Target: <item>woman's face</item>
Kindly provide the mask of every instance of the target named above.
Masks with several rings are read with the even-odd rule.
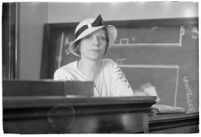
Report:
[[[87,36],[80,41],[80,48],[81,58],[86,58],[96,60],[96,59],[100,59],[104,56],[105,50],[107,43],[106,37],[106,33],[104,29],[99,29],[101,30],[98,30]]]

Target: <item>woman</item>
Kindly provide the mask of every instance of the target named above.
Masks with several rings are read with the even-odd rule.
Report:
[[[112,25],[104,25],[101,15],[100,15],[95,19],[86,19],[80,22],[77,26],[75,32],[75,38],[69,46],[69,51],[73,54],[80,57],[80,59],[64,66],[56,70],[54,77],[55,80],[60,80],[83,81],[94,81],[94,96],[112,97],[113,96],[131,96],[135,95],[130,85],[126,79],[123,73],[117,64],[113,60],[109,59],[102,59],[107,52],[107,50],[111,47],[115,40],[117,35],[117,28]],[[146,95],[146,93],[141,92],[140,95]]]

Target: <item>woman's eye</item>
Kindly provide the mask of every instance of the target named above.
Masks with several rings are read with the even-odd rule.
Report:
[[[105,41],[106,39],[106,37],[101,35],[97,37],[99,38],[99,40]]]
[[[83,39],[89,40],[96,39],[102,41],[106,41],[106,36],[104,35],[89,35],[87,36]]]

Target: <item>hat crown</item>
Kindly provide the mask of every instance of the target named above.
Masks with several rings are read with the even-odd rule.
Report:
[[[96,20],[93,18],[90,18],[86,19],[80,22],[77,26],[75,30],[75,32],[76,34],[78,30],[85,25],[90,25]]]

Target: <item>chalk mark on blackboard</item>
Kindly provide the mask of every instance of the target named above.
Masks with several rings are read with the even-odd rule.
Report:
[[[154,46],[159,47],[157,46],[166,47],[172,47],[170,46],[174,47],[177,46],[181,47],[182,45],[182,38],[185,33],[185,28],[182,26],[180,26],[180,30],[178,43],[129,43],[129,38],[122,38],[120,39],[120,43],[117,43],[113,44],[114,49],[116,47],[127,47],[142,46],[147,46],[151,47],[149,46],[156,47]],[[134,38],[133,36],[132,40]],[[124,42],[125,41],[127,42]]]
[[[199,35],[198,28],[197,27],[193,27],[191,32],[194,33],[192,35],[192,39],[198,39],[198,33]]]
[[[154,31],[158,29],[159,28],[155,26],[150,29],[153,31]]]
[[[120,44],[128,44],[129,43],[129,39],[125,38],[121,39],[120,40]]]
[[[119,65],[125,64],[122,62],[126,60],[126,58],[118,58],[118,60],[117,58],[115,62]]]
[[[177,69],[176,80],[175,94],[174,98],[175,96],[174,102],[174,106],[177,106],[177,96],[178,90],[179,76],[179,69]]]
[[[68,36],[65,41],[64,45],[68,45],[72,42],[70,42]]]
[[[68,46],[70,43],[69,39],[67,36],[64,43],[64,32],[61,33],[61,38],[60,45],[59,54],[57,58],[58,64],[58,69],[60,67],[62,62],[61,63],[62,59],[62,51],[64,46]],[[69,55],[70,53],[67,47],[65,50],[66,55]]]
[[[135,41],[137,39],[134,37],[132,37],[132,41]]]
[[[121,64],[120,67],[129,67],[144,68],[172,68],[179,69],[180,67],[179,66],[175,64],[171,65],[166,65],[160,64],[162,65],[148,64],[134,64],[136,65],[130,64]]]
[[[65,49],[66,56],[67,55],[71,54],[69,53],[71,52],[67,49]]]
[[[58,68],[61,66],[62,56],[63,42],[64,36],[64,32],[62,32],[61,37],[61,41],[60,46],[59,55],[57,59],[58,63]]]
[[[191,112],[191,113],[196,111],[192,102],[193,102],[192,97],[192,93],[193,95],[191,87],[189,83],[190,80],[186,74],[182,80],[184,85],[184,86],[186,94],[186,99],[188,106],[187,113]]]
[[[68,36],[65,41],[65,44],[63,44],[67,46],[65,50],[66,55],[69,55],[70,53],[70,52],[67,47],[68,47],[68,46],[71,42],[70,43]]]
[[[176,74],[177,72],[176,77],[175,91],[174,106],[178,105],[177,104],[177,96],[178,90],[179,76],[179,72],[180,66],[175,64],[170,65],[166,65],[160,64],[162,65],[148,64],[134,64],[136,65],[130,64],[121,64],[118,66],[126,68],[161,68],[172,69],[176,69]]]
[[[180,33],[179,46],[180,48],[182,45],[182,38],[185,34],[185,29],[182,25],[180,28]]]

